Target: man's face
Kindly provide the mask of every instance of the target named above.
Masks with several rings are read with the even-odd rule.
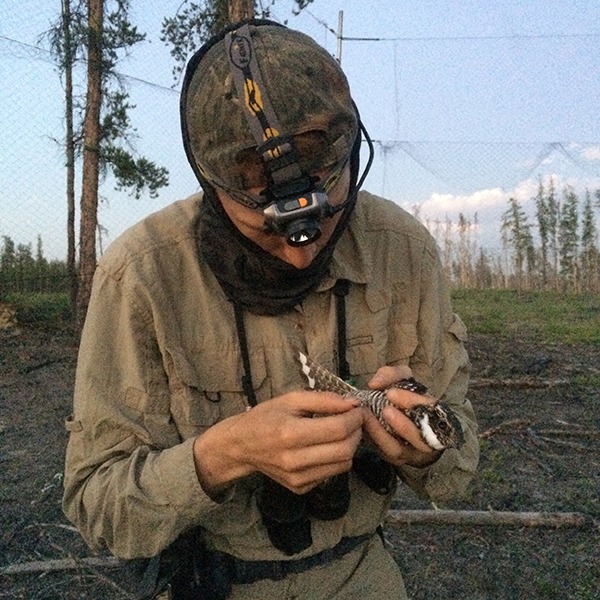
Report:
[[[307,268],[330,239],[342,213],[341,211],[330,218],[322,219],[322,234],[315,242],[302,246],[292,246],[288,244],[284,236],[265,231],[264,225],[265,221],[262,210],[247,208],[232,198],[225,192],[217,188],[217,194],[225,211],[233,223],[242,234],[272,255],[281,259],[299,269]],[[347,165],[342,172],[338,180],[328,194],[330,205],[335,206],[344,202],[348,196],[350,181],[350,167]],[[261,188],[254,188],[246,191],[253,195],[260,195]]]

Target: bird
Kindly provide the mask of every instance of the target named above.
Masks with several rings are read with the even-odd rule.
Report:
[[[330,371],[318,364],[303,353],[299,351],[299,360],[302,373],[307,380],[309,389],[317,391],[332,391],[345,397],[358,399],[361,405],[370,409],[387,432],[404,443],[383,417],[383,409],[387,406],[392,406],[406,414],[418,428],[425,443],[432,449],[441,451],[450,448],[460,448],[465,442],[464,431],[458,418],[450,407],[443,402],[427,403],[419,404],[409,409],[399,409],[387,399],[386,390],[371,390],[359,389],[343,380]],[[411,377],[396,382],[393,387],[409,391],[421,395],[427,394],[427,387]]]

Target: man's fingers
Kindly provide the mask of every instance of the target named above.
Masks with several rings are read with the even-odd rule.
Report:
[[[386,407],[383,411],[383,417],[387,423],[400,439],[405,441],[407,445],[405,449],[411,447],[421,452],[430,452],[431,448],[424,441],[419,430],[413,422],[404,414],[400,411],[392,407]],[[374,444],[382,450],[384,454],[395,455],[402,449],[397,448],[402,442],[388,432],[379,422],[372,413],[365,415],[365,429]]]
[[[386,407],[383,411],[383,417],[391,428],[395,431],[412,446],[422,452],[430,452],[431,448],[427,445],[423,439],[419,429],[404,413],[393,407]]]
[[[341,414],[335,414],[317,415],[313,418],[306,416],[296,417],[293,422],[288,422],[277,431],[273,431],[272,435],[278,438],[281,446],[285,448],[306,448],[312,446],[342,441],[349,438],[359,436],[363,423],[363,413],[361,408],[352,408]]]
[[[436,399],[428,394],[422,395],[410,391],[392,387],[386,390],[386,396],[390,403],[401,409],[410,409],[415,407],[415,406],[427,404],[436,404]]]
[[[386,419],[392,428],[398,431],[404,442],[389,434],[378,421],[374,415],[365,416],[365,433],[370,442],[375,445],[382,456],[389,462],[397,466],[404,464],[425,464],[432,462],[435,454],[429,446],[422,439],[415,425],[402,420],[402,416],[409,422],[409,418],[390,407],[383,411],[392,413]]]
[[[337,440],[328,439],[327,441],[310,443],[301,446],[295,445],[288,446],[285,442],[278,444],[280,450],[272,462],[284,471],[289,472],[299,471],[316,466],[329,465],[351,461],[362,437],[362,429],[358,428],[346,436]]]
[[[386,431],[377,418],[369,409],[364,409],[365,413],[364,420],[364,430],[367,435],[369,440],[376,446],[382,450],[384,454],[396,448],[399,442],[390,433]]]
[[[362,438],[362,431],[358,430],[343,441],[317,445],[307,446],[300,451],[296,449],[281,453],[278,461],[270,467],[266,474],[288,488],[297,493],[303,493],[327,479],[351,469],[354,455]]]
[[[303,392],[294,392],[280,398],[277,402],[282,402],[298,413],[315,414],[339,414],[349,411],[353,408],[358,407],[360,403],[357,399],[343,397],[338,394],[331,392],[325,392],[305,391]]]
[[[388,388],[402,379],[410,378],[412,375],[412,370],[406,365],[400,365],[398,366],[386,366],[380,367],[368,383],[368,387],[372,389],[383,389]]]

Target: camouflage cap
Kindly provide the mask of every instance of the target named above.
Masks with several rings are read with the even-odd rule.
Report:
[[[345,162],[350,155],[358,130],[358,118],[351,97],[347,79],[335,59],[306,34],[281,26],[262,24],[250,27],[254,55],[257,59],[265,90],[281,127],[280,135],[299,137],[298,149],[300,166],[307,173],[330,169]],[[188,157],[206,180],[225,189],[241,190],[266,184],[266,176],[260,156],[255,150],[257,143],[244,114],[244,99],[239,98],[227,54],[225,39],[215,42],[197,61],[190,61],[182,98],[182,125],[187,136]],[[302,143],[302,138],[308,136],[318,140],[318,145]]]

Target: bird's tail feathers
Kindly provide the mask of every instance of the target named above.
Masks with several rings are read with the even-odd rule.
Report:
[[[306,378],[310,389],[321,391],[329,391],[344,395],[348,394],[352,395],[357,392],[357,388],[347,383],[333,373],[318,364],[301,352],[299,352],[299,357],[302,372]]]

